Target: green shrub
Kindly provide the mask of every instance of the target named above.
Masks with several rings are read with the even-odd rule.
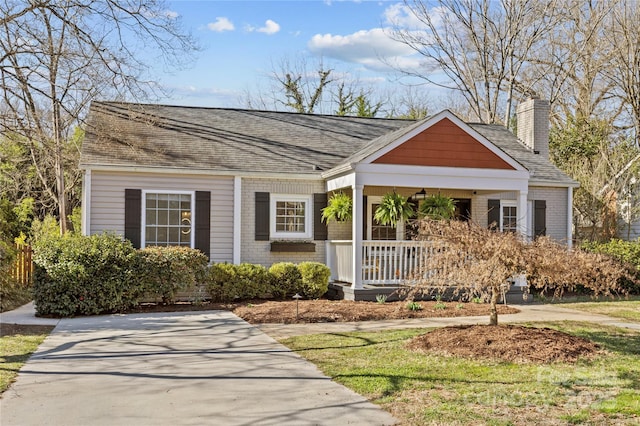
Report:
[[[605,243],[592,242],[584,243],[582,248],[592,252],[608,254],[634,266],[638,270],[640,270],[640,240],[632,241],[625,241],[617,239],[613,239]]]
[[[176,294],[180,291],[195,290],[195,285],[204,282],[208,260],[206,256],[198,250],[186,247],[170,246],[168,247],[148,247],[140,251],[141,263],[141,278],[147,296],[155,298],[161,297],[164,304],[174,303]]]
[[[295,264],[288,262],[281,262],[279,263],[275,263],[269,268],[269,272],[272,277],[272,286],[271,293],[274,298],[279,298],[283,299],[292,296],[298,292],[302,291],[302,277],[301,272]]]
[[[37,314],[42,315],[67,316],[96,314],[126,310],[136,306],[144,288],[139,284],[136,270],[139,260],[137,252],[128,241],[123,241],[119,236],[107,234],[88,236],[69,233],[64,236],[49,236],[41,238],[34,246],[34,298]]]
[[[230,294],[230,290],[235,286],[237,279],[237,269],[235,265],[226,263],[219,263],[213,264],[208,268],[207,276],[205,280],[207,291],[213,301],[226,301],[233,300],[233,294]]]
[[[243,263],[237,266],[237,276],[239,280],[240,292],[240,298],[245,299],[258,298],[265,298],[270,295],[272,279],[267,269],[261,265],[247,263]]]
[[[301,262],[298,266],[302,279],[302,291],[307,298],[316,299],[327,293],[329,280],[331,273],[330,269],[324,264],[316,262]]]
[[[222,301],[229,301],[251,299],[261,297],[266,297],[270,292],[271,282],[271,278],[266,268],[260,265],[245,263],[238,265],[223,263],[211,265],[209,269],[207,279],[207,289],[213,300]]]

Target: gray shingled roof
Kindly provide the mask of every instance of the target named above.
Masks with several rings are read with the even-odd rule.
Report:
[[[404,120],[359,118],[234,109],[149,105],[109,102],[94,102],[91,107],[80,163],[82,167],[109,166],[163,168],[175,168],[224,172],[299,173],[319,174],[337,166],[359,161],[394,141],[423,122]],[[576,183],[545,159],[529,150],[507,129],[498,125],[469,124],[473,128],[530,171],[533,180],[569,185]]]
[[[168,167],[217,171],[300,173],[318,173],[333,167],[374,139],[407,124],[407,120],[374,119],[231,109],[128,104],[111,102],[93,102],[91,109],[80,161],[81,166],[100,165]]]

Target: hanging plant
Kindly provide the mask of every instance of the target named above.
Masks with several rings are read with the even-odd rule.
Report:
[[[451,220],[455,215],[455,202],[452,198],[438,194],[433,194],[422,200],[419,206],[419,217],[425,217],[436,220]]]
[[[340,222],[348,221],[352,219],[352,198],[348,195],[342,192],[335,193],[329,198],[327,207],[322,209],[322,219],[326,224],[333,220]]]
[[[396,226],[400,220],[407,220],[414,216],[415,213],[411,204],[406,197],[394,192],[384,195],[379,206],[375,211],[374,218],[379,224],[384,226],[389,225]]]

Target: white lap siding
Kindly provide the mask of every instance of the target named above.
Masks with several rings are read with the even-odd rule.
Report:
[[[97,171],[93,170],[91,174],[91,185],[90,234],[95,234],[107,231],[124,235],[125,217],[124,207],[125,203],[125,189],[130,189],[178,191],[209,191],[211,195],[210,240],[210,248],[211,260],[217,262],[233,262],[233,177],[217,177],[202,175],[155,174],[147,173],[121,173]]]

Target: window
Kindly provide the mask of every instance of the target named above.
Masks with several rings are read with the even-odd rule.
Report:
[[[515,201],[501,201],[501,218],[500,222],[501,226],[501,230],[504,232],[517,232],[517,206]]]
[[[371,204],[371,212],[370,216],[371,230],[371,240],[397,240],[397,233],[396,226],[388,225],[382,225],[377,222],[374,218],[376,209],[378,208],[379,204]]]
[[[398,240],[403,240],[405,236],[405,224],[402,222],[398,223],[397,226],[379,224],[374,218],[376,209],[377,209],[382,199],[382,196],[367,196],[367,232],[364,237],[368,240],[389,240],[393,241]]]
[[[192,192],[186,193],[145,192],[143,197],[144,203],[143,246],[182,246],[193,247],[193,213],[192,206],[194,205]]]
[[[271,195],[271,235],[276,238],[283,238],[298,239],[311,238],[311,196],[301,195]]]

